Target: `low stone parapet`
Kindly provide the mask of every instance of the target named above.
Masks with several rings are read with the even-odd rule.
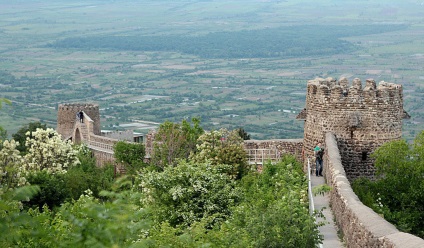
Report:
[[[332,210],[336,219],[336,222],[343,234],[345,242],[348,248],[353,247],[363,248],[366,247],[398,248],[424,248],[424,240],[408,233],[401,232],[392,224],[387,221],[376,213],[370,208],[364,205],[353,191],[349,182],[342,164],[340,154],[335,136],[331,133],[327,133],[325,141],[324,173],[326,178],[327,184],[332,187],[330,194],[330,202]]]
[[[276,151],[276,154],[279,154],[280,157],[285,154],[289,154],[294,155],[297,159],[302,160],[303,139],[274,139],[270,140],[244,140],[244,147],[246,151],[259,150],[267,149],[268,150]]]

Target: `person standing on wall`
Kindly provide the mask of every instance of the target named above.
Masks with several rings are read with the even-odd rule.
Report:
[[[84,114],[82,110],[79,112],[79,118],[81,123],[83,123]]]
[[[316,147],[314,149],[314,153],[316,161],[316,176],[324,176],[322,175],[323,167],[323,161],[324,149],[323,151],[321,143],[318,143]]]

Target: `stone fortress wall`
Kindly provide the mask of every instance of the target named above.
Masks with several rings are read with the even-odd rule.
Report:
[[[348,248],[354,247],[355,248],[373,247],[386,248],[424,248],[424,240],[408,233],[401,232],[394,226],[361,202],[357,196],[353,191],[342,164],[342,158],[335,135],[327,132],[325,140],[324,175],[328,185],[332,187],[330,194],[330,203],[337,225],[343,233],[344,240]]]
[[[268,150],[266,149],[272,150],[276,150],[279,158],[285,154],[289,154],[294,155],[300,162],[302,159],[303,143],[303,139],[274,139],[272,140],[244,140],[244,147],[246,151],[253,150],[262,150],[260,149]]]
[[[133,140],[134,134],[132,130],[126,130],[124,131],[109,131],[103,132],[103,130],[101,136],[107,137],[113,139],[126,140],[124,141],[132,142]]]
[[[88,103],[89,104],[75,103],[70,103],[66,104],[59,104],[58,108],[57,121],[57,129],[56,127],[57,132],[61,134],[63,138],[67,138],[73,135],[74,128],[75,124],[78,120],[77,117],[77,113],[81,110],[93,120],[93,131],[95,135],[100,135],[100,119],[99,108],[98,104],[94,104]]]
[[[374,80],[366,80],[366,85],[362,89],[362,82],[358,79],[354,79],[350,87],[347,79],[342,78],[338,81],[331,78],[323,79],[318,78],[307,83],[306,108],[296,118],[305,120],[304,133],[304,139],[280,140],[251,140],[245,141],[245,149],[259,150],[263,149],[276,150],[278,155],[290,153],[306,162],[308,158],[313,157],[313,149],[318,142],[323,143],[325,148],[324,171],[327,182],[332,188],[330,195],[331,206],[336,218],[336,222],[342,231],[348,247],[374,247],[395,248],[424,247],[424,240],[409,234],[400,232],[393,226],[361,203],[351,188],[350,180],[362,175],[372,177],[374,173],[373,162],[368,155],[385,142],[401,139],[402,135],[402,121],[407,115],[403,108],[403,99],[402,86],[397,84],[382,82],[377,86]],[[79,139],[90,145],[98,161],[99,165],[106,161],[113,162],[113,152],[111,148],[117,139],[100,136],[100,118],[98,105],[92,104],[59,104],[57,131],[65,138],[72,137],[74,142]],[[154,131],[146,135],[146,154],[150,155],[153,147]],[[86,114],[87,124],[81,124],[76,121],[76,113],[81,110]]]
[[[86,143],[91,150],[96,158],[97,165],[100,166],[107,162],[114,163],[113,148],[113,144],[119,140],[101,136],[99,107],[98,104],[86,103],[69,103],[67,104],[61,104],[58,106],[57,131],[61,135],[63,139],[70,139],[75,143]],[[83,110],[84,116],[84,122],[80,123],[76,114]]]
[[[318,78],[307,83],[306,108],[298,115],[298,119],[304,119],[304,148],[306,157],[313,157],[313,148],[319,143],[324,143],[325,134],[330,131],[335,135],[341,154],[343,166],[349,180],[362,176],[372,177],[374,173],[373,161],[369,156],[374,150],[385,142],[401,139],[402,135],[402,119],[404,118],[402,86],[398,84],[382,82],[377,86],[374,80],[368,79],[363,89],[361,79],[355,78],[350,87],[347,78],[342,78],[338,81],[331,78],[324,79]]]

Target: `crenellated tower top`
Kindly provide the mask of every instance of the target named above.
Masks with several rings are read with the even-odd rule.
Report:
[[[345,78],[341,78],[338,82],[332,78],[324,79],[320,78],[308,81],[307,88],[308,92],[307,95],[307,103],[314,103],[329,104],[342,102],[347,104],[352,103],[373,103],[377,102],[387,104],[395,103],[396,104],[403,99],[403,90],[401,85],[382,81],[376,87],[376,82],[372,79],[367,79],[364,88],[362,86],[362,81],[358,78],[353,79],[351,87],[349,85],[349,81]]]
[[[100,135],[100,122],[99,105],[91,103],[67,103],[65,104],[59,104],[58,108],[57,121],[57,127],[56,129],[60,135],[61,134],[64,139],[72,135],[73,130],[76,120],[76,115],[79,111],[83,111],[87,115],[94,121],[94,125],[93,132],[98,135]]]
[[[382,144],[388,141],[400,139],[402,135],[402,119],[408,115],[403,109],[403,90],[401,85],[382,81],[377,85],[373,79],[367,79],[364,88],[360,79],[356,78],[350,83],[345,77],[338,80],[331,78],[317,78],[307,82],[306,108],[296,118],[305,120],[304,135],[304,143],[305,155],[312,156],[314,148],[319,141],[323,144],[325,133],[330,132],[334,133],[338,141],[339,148],[342,154],[342,161],[349,178],[353,178],[363,175],[373,176],[374,169],[372,165],[373,161],[369,158],[369,154]]]

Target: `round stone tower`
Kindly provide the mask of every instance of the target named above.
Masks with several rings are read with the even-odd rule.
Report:
[[[56,129],[59,134],[61,134],[62,138],[65,139],[72,136],[73,129],[76,121],[77,121],[77,113],[81,110],[93,120],[94,128],[93,127],[94,134],[101,135],[100,126],[100,119],[99,108],[98,104],[84,103],[72,103],[70,104],[59,104],[58,108],[57,121],[57,127]]]
[[[299,114],[298,119],[304,119],[304,151],[305,157],[313,157],[313,149],[319,141],[323,144],[326,132],[332,132],[336,137],[343,165],[349,180],[362,176],[372,177],[375,171],[372,160],[369,156],[374,150],[385,142],[401,139],[402,135],[402,120],[404,116],[402,85],[384,82],[380,82],[378,88],[374,80],[368,79],[364,88],[360,79],[354,79],[351,86],[346,78],[342,78],[338,81],[331,78],[324,79],[318,78],[307,83],[306,108]]]

